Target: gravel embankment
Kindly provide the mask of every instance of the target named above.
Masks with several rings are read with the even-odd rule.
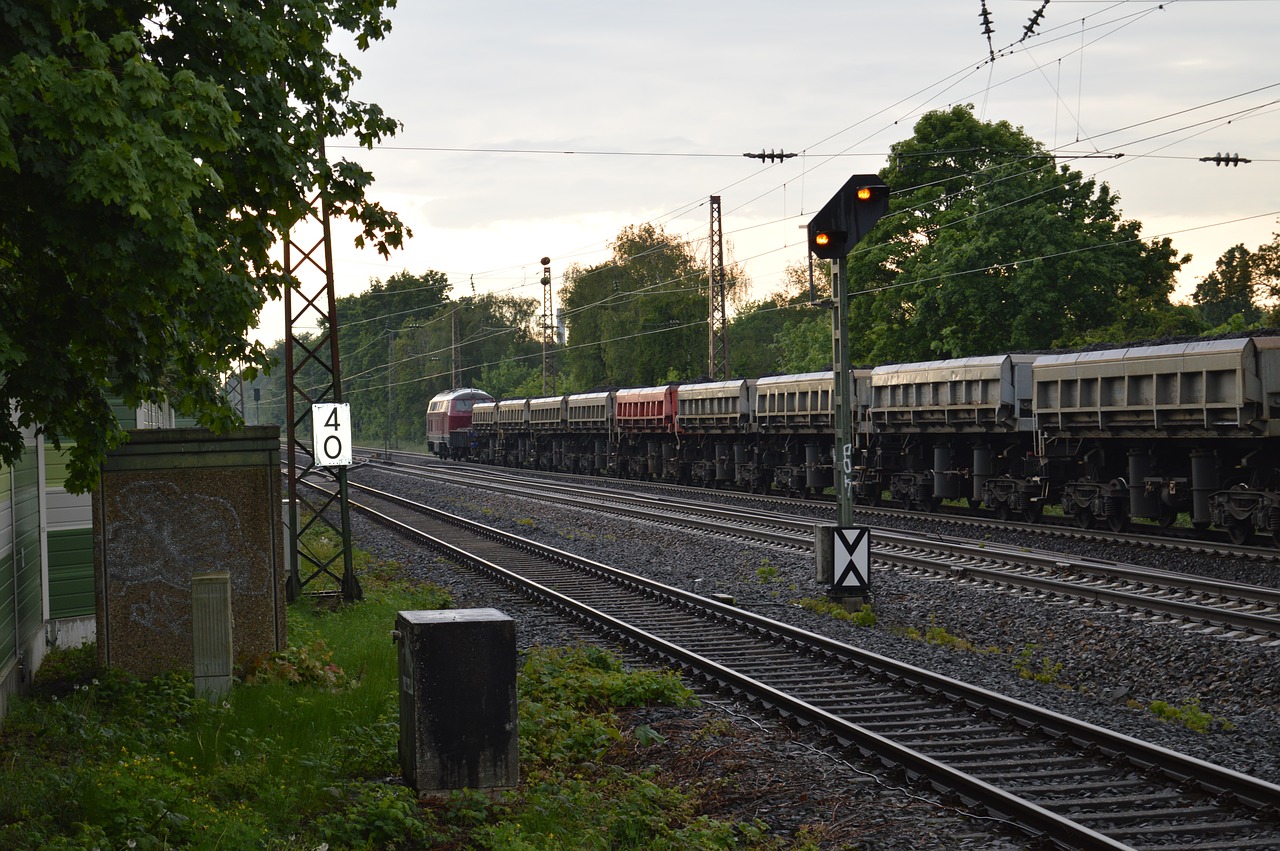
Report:
[[[738,605],[832,637],[1280,784],[1280,647],[1248,644],[1164,623],[1151,623],[1100,610],[1040,601],[952,582],[876,572],[873,577],[874,628],[860,628],[797,608],[796,599],[821,596],[810,557],[519,499],[359,469],[352,479],[386,487],[448,511],[686,589],[733,595]],[[967,822],[898,791],[868,784],[853,768],[792,740],[774,723],[756,737],[770,747],[748,747],[750,753],[783,755],[771,774],[782,796],[789,789],[807,790],[803,812],[831,807],[823,823],[850,830],[864,848],[1002,847],[976,822]],[[452,591],[459,606],[496,606],[516,618],[521,646],[584,641],[583,633],[526,608],[519,597],[499,592],[360,521],[353,523],[359,544]],[[1176,565],[1157,555],[1165,569],[1190,569],[1234,580],[1275,583],[1275,569],[1218,560]],[[1215,721],[1204,734],[1156,719],[1146,708],[1154,700],[1177,706],[1195,703]],[[783,816],[776,801],[754,805],[774,815],[764,819],[785,835],[800,816]],[[907,633],[924,634],[932,626],[968,644],[969,649],[927,643]],[[1139,562],[1141,555],[1097,552],[1090,555]],[[1039,683],[1019,675],[1018,666],[1047,676]],[[757,730],[753,721],[733,724],[735,731]],[[828,787],[842,793],[826,801]],[[806,786],[804,777],[823,779]]]

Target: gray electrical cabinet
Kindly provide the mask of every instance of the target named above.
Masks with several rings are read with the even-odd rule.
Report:
[[[422,796],[463,788],[499,789],[516,787],[519,771],[516,690],[516,648],[514,620],[494,608],[452,610],[400,611],[393,636],[398,643],[399,672],[400,762],[404,781]]]

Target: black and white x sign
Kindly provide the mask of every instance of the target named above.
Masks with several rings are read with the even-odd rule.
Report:
[[[868,528],[835,528],[833,553],[834,565],[834,589],[842,592],[865,593],[869,591],[870,566],[870,537]]]

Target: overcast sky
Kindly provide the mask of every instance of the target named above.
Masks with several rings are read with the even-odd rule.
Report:
[[[375,172],[372,197],[400,213],[415,237],[389,261],[350,248],[350,235],[336,231],[334,269],[339,295],[356,293],[400,270],[447,272],[454,297],[495,291],[541,299],[539,257],[550,256],[555,287],[567,265],[599,263],[622,228],[650,221],[692,242],[705,257],[710,195],[721,195],[726,254],[745,268],[757,297],[777,290],[786,266],[807,262],[802,227],[851,174],[880,171],[891,143],[910,137],[921,113],[969,102],[984,120],[1008,120],[1060,155],[1123,154],[1119,159],[1096,157],[1061,160],[1111,185],[1125,217],[1142,221],[1144,237],[1170,236],[1178,250],[1195,255],[1180,277],[1178,294],[1185,297],[1226,249],[1241,242],[1252,251],[1280,229],[1280,0],[1127,0],[987,0],[993,31],[989,45],[981,27],[982,0],[774,0],[651,0],[627,3],[578,0],[470,3],[401,0],[390,36],[365,53],[341,48],[364,72],[356,98],[376,102],[404,124],[403,132],[372,153],[330,141],[329,153],[359,160]],[[272,305],[262,314],[261,338],[270,343],[284,334],[283,310]],[[1254,162],[1231,169],[1198,160],[1219,153],[1236,153]],[[764,149],[800,154],[772,164],[741,156]],[[1025,40],[1024,28],[1041,7],[1044,17]]]

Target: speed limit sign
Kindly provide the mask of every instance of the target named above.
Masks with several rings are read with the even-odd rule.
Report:
[[[313,432],[315,443],[315,461],[318,466],[325,467],[348,466],[353,462],[349,403],[324,403],[311,405]]]

